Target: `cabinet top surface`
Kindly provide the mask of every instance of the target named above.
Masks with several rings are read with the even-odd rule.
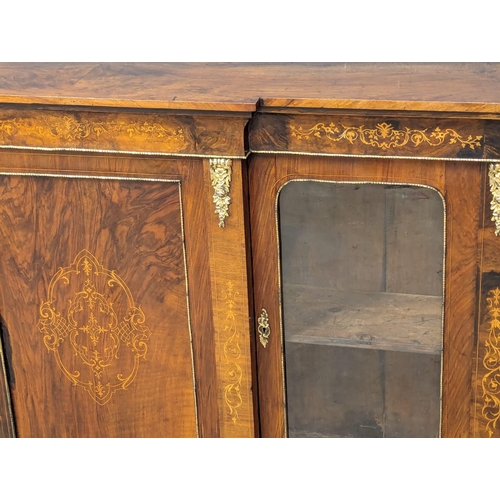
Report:
[[[500,63],[0,63],[0,103],[69,105],[207,111],[253,112],[257,109],[286,108],[387,110],[500,113]]]

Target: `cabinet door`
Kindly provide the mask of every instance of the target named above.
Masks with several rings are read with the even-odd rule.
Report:
[[[4,154],[0,158],[0,245],[2,257],[0,264],[0,304],[2,339],[16,432],[19,437],[192,437],[216,434],[217,402],[207,389],[215,383],[214,351],[208,274],[208,253],[203,242],[204,222],[196,205],[205,192],[201,161],[191,161],[66,155]]]
[[[474,301],[477,249],[477,213],[479,186],[479,167],[457,163],[299,157],[256,157],[250,165],[250,192],[256,317],[259,333],[258,352],[259,398],[261,430],[264,437],[417,437],[462,436],[469,435]]]

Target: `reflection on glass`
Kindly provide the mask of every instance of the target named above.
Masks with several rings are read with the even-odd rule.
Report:
[[[285,184],[279,198],[279,213],[288,433],[289,437],[435,437],[439,435],[440,417],[443,292],[444,211],[442,197],[433,189],[416,186],[338,183],[304,181]]]

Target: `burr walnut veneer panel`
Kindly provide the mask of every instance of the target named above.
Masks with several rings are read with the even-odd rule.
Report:
[[[2,337],[18,435],[41,436],[218,436],[215,362],[209,269],[206,227],[209,215],[204,204],[197,203],[205,194],[205,184],[200,161],[89,155],[13,153],[0,154],[0,241],[2,256],[0,271],[2,278],[0,313],[2,317]],[[41,314],[42,302],[49,303],[68,323],[69,299],[76,303],[76,292],[84,291],[85,281],[65,284],[58,270],[78,266],[70,276],[86,277],[84,266],[102,266],[108,273],[115,272],[121,284],[94,281],[96,292],[112,303],[118,325],[122,320],[136,333],[147,327],[135,347],[120,339],[117,355],[99,378],[92,369],[93,359],[71,347],[69,326],[64,331],[69,335],[61,344],[61,358],[70,375],[80,371],[79,381],[93,382],[94,397],[61,369],[50,345],[54,338],[49,336],[46,343],[43,321],[54,319],[46,307]],[[77,345],[85,335],[109,339],[107,345],[97,343],[96,349],[103,359],[106,348],[114,349],[113,337],[107,332],[95,334],[100,328],[107,330],[112,314],[101,319],[94,310],[95,329],[87,310],[72,315],[77,323]],[[130,375],[137,354],[138,371],[126,387],[117,389],[105,403],[106,391],[97,384],[116,383]],[[130,308],[136,306],[141,312],[130,318]],[[53,286],[52,301],[48,298],[51,282]],[[193,355],[196,392],[193,378]]]
[[[1,214],[0,218],[2,263],[0,269],[3,286],[1,291],[2,325],[11,347],[11,367],[14,374],[11,386],[19,436],[40,437],[73,436],[196,436],[197,431],[190,321],[186,296],[186,268],[183,241],[180,185],[178,181],[62,178],[19,176],[0,177]]]

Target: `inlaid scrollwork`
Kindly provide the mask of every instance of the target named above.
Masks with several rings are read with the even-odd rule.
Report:
[[[12,137],[18,134],[40,138],[55,137],[63,139],[69,144],[73,143],[78,144],[84,139],[93,139],[97,140],[102,136],[108,136],[114,138],[122,134],[131,137],[137,136],[146,139],[160,139],[166,141],[185,141],[184,133],[181,127],[174,128],[166,127],[153,119],[147,120],[126,120],[109,118],[105,121],[91,121],[85,118],[66,115],[42,115],[36,119],[19,117],[0,120],[0,137]]]
[[[490,317],[488,337],[485,342],[486,351],[483,360],[483,365],[487,371],[482,380],[483,398],[484,402],[482,410],[482,415],[487,420],[486,429],[490,438],[497,429],[497,424],[500,418],[500,290],[498,287],[490,291],[486,299],[487,303],[487,311]]]
[[[116,391],[124,389],[131,385],[138,373],[140,360],[145,358],[148,349],[147,345],[151,332],[145,324],[146,318],[141,308],[135,304],[131,291],[126,284],[115,271],[104,268],[88,250],[84,249],[76,257],[70,266],[59,269],[48,285],[47,300],[42,301],[40,308],[40,319],[36,327],[44,334],[43,341],[48,350],[52,352],[61,371],[74,385],[83,388],[97,404],[105,405]]]
[[[473,150],[481,145],[482,136],[474,136],[470,135],[465,138],[449,127],[443,130],[437,126],[431,133],[426,129],[418,130],[405,127],[400,130],[385,122],[377,124],[374,128],[368,128],[363,125],[359,126],[351,126],[342,124],[338,125],[332,122],[328,126],[324,123],[318,123],[305,131],[302,127],[290,126],[292,136],[299,140],[307,140],[312,137],[325,138],[334,142],[345,140],[352,144],[358,140],[365,145],[384,150],[403,147],[410,143],[415,147],[424,144],[435,147],[442,145],[446,140],[450,144],[460,144],[463,149],[467,147]]]
[[[238,361],[241,356],[240,335],[236,326],[235,310],[235,301],[237,293],[234,290],[234,284],[229,280],[226,285],[225,296],[225,302],[227,307],[224,325],[224,330],[227,336],[223,346],[224,358],[224,379],[226,384],[224,388],[224,400],[229,409],[230,415],[233,422],[236,423],[238,419],[238,409],[243,403],[241,395],[241,385],[243,377],[243,371]]]

